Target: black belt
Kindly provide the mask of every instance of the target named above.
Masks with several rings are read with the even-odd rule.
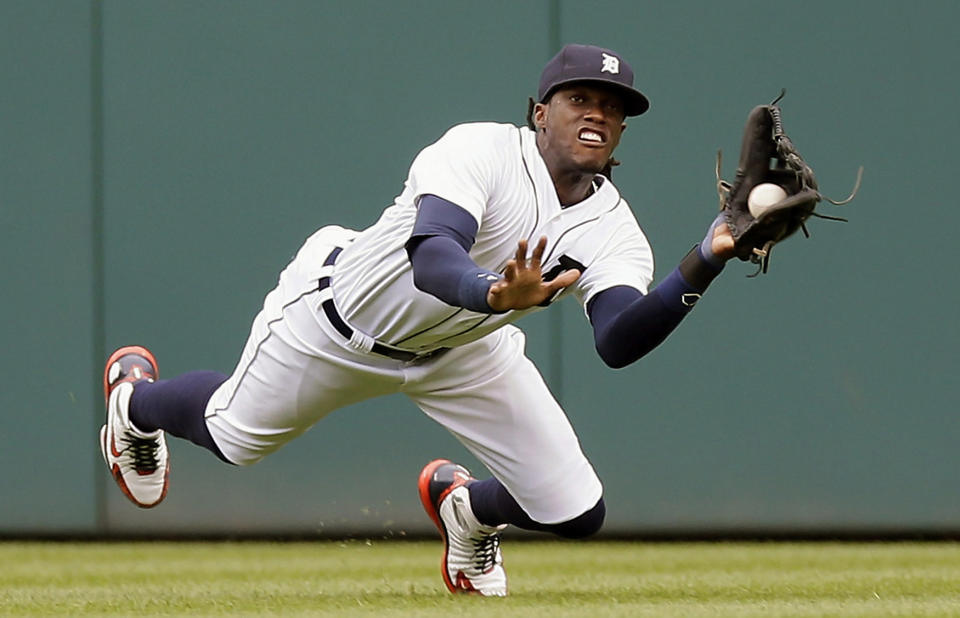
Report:
[[[418,354],[408,351],[390,347],[375,341],[370,350],[377,354],[405,362],[417,360],[425,360],[447,350],[447,348],[441,348],[422,354]],[[321,303],[322,308],[331,325],[343,336],[348,340],[352,339],[354,331],[339,315],[331,297]],[[324,261],[324,266],[332,266],[343,248],[335,247]],[[331,276],[326,276],[319,279],[318,290],[323,290],[331,286]]]

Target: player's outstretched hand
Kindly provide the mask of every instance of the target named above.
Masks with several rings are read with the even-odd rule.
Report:
[[[548,283],[542,280],[541,261],[547,242],[546,237],[541,237],[528,261],[527,256],[527,240],[520,240],[515,258],[509,261],[506,267],[503,278],[491,285],[487,295],[487,302],[494,311],[521,310],[538,305],[549,299],[558,291],[574,283],[580,276],[580,271],[575,269],[564,272]]]

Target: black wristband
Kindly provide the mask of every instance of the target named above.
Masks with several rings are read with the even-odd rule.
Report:
[[[722,269],[718,270],[716,266],[707,261],[701,254],[699,250],[699,245],[695,245],[681,261],[677,269],[689,285],[701,292],[705,290],[716,276],[719,275]]]

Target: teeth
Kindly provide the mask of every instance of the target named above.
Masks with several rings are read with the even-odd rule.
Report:
[[[603,141],[601,136],[597,133],[590,131],[585,131],[580,132],[580,138],[586,141],[591,141],[600,143]]]

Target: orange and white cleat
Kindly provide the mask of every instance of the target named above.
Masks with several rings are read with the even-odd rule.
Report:
[[[496,527],[483,525],[476,518],[471,507],[467,483],[475,479],[465,467],[444,459],[431,461],[421,472],[418,483],[419,494],[424,508],[439,530],[444,543],[444,551],[441,563],[444,583],[452,593],[471,593],[486,596],[507,596],[507,582],[500,546],[500,535],[506,524]]]
[[[135,504],[143,508],[150,508],[160,503],[166,495],[169,481],[169,458],[163,430],[144,432],[135,427],[129,420],[129,407],[132,394],[137,384],[145,381],[152,382],[158,378],[157,364],[152,352],[140,346],[125,346],[115,351],[107,361],[104,372],[104,392],[106,408],[106,421],[100,432],[100,446],[103,457],[122,492]]]

